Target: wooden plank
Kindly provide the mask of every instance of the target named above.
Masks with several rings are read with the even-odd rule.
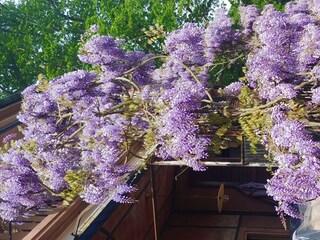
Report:
[[[280,220],[279,216],[242,216],[241,225],[240,227],[255,228],[265,228],[280,229],[284,229],[284,228]]]
[[[237,240],[256,239],[267,240],[289,240],[291,239],[289,231],[285,231],[284,229],[261,228],[240,228],[239,231],[238,235]]]
[[[189,226],[204,227],[232,227],[236,228],[238,224],[239,219],[239,215],[219,215],[199,214],[173,214],[171,217],[169,224],[172,226],[178,226],[185,227]]]
[[[16,116],[18,115],[14,114],[12,115],[10,115],[5,118],[1,120],[0,121],[0,128],[2,128],[16,121],[17,120]]]
[[[59,208],[57,213],[50,214],[46,217],[30,232],[25,237],[25,239],[40,240],[44,239],[49,240],[55,240],[59,239],[60,234],[67,228],[88,205],[88,204],[84,202],[79,197],[67,208]]]
[[[20,110],[21,106],[21,102],[19,101],[4,108],[0,109],[0,121],[8,117],[9,116],[11,116],[17,114]]]
[[[10,238],[9,234],[1,233],[0,234],[0,239],[3,240],[10,240]]]
[[[205,166],[213,166],[211,167],[218,166],[234,166],[253,167],[266,167],[271,166],[271,163],[266,161],[264,162],[253,162],[245,163],[244,165],[240,162],[216,162],[202,161],[204,162],[200,162]],[[186,163],[182,161],[178,161],[178,160],[176,161],[157,161],[152,163],[152,165],[163,166],[186,166]]]
[[[12,235],[13,239],[14,240],[20,240],[25,239],[26,235],[30,232],[28,231],[22,231],[15,233]]]
[[[27,222],[29,223],[24,223],[21,225],[20,226],[16,226],[16,228],[22,231],[29,231],[29,232],[33,229],[38,225],[38,222]]]
[[[189,240],[193,239],[210,240],[228,240],[235,239],[236,232],[236,228],[208,228],[186,227],[173,227],[169,226],[161,239],[166,240]]]

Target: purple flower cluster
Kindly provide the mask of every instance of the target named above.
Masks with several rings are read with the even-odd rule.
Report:
[[[308,23],[304,28],[297,46],[296,50],[298,54],[297,58],[300,64],[300,71],[306,71],[310,70],[310,66],[313,66],[319,62],[320,58],[320,30],[319,26],[313,23]]]
[[[244,83],[240,82],[234,82],[230,84],[223,89],[224,93],[229,96],[237,96],[241,93],[241,89],[243,85],[244,87]]]
[[[271,120],[264,131],[263,141],[273,157],[274,161],[279,167],[266,186],[269,195],[281,203],[278,210],[297,218],[297,213],[292,209],[292,204],[300,204],[320,196],[318,178],[320,167],[320,151],[318,143],[314,138],[308,126],[307,115],[300,120],[298,115],[293,114],[295,110],[292,103],[296,102],[314,109],[319,102],[319,87],[318,82],[320,74],[319,67],[320,37],[319,8],[319,1],[312,1],[298,0],[287,3],[284,12],[276,11],[272,5],[267,5],[260,14],[254,6],[241,7],[240,11],[241,15],[241,23],[244,30],[245,39],[249,40],[249,51],[246,64],[246,75],[247,83],[258,96],[262,103],[270,104],[271,108],[268,112]]]
[[[182,160],[189,166],[196,170],[206,170],[199,160],[207,157],[206,149],[210,142],[209,138],[199,136],[199,127],[197,123],[197,117],[193,112],[201,107],[200,102],[206,95],[205,90],[208,78],[208,68],[212,63],[217,55],[222,51],[221,49],[224,44],[231,45],[237,40],[237,32],[232,29],[232,21],[223,10],[216,12],[214,21],[210,23],[205,30],[193,24],[187,24],[181,29],[175,31],[170,34],[166,42],[166,48],[170,55],[170,57],[162,69],[158,69],[152,74],[156,84],[161,84],[160,93],[157,98],[152,99],[156,105],[163,106],[159,113],[160,117],[156,125],[156,138],[157,142],[160,146],[157,153],[158,156],[164,159],[169,159]],[[200,71],[196,68],[200,66],[204,66]],[[240,87],[238,85],[235,91],[239,91]],[[197,72],[197,74],[193,74],[189,71]]]
[[[156,122],[155,137],[160,146],[157,153],[158,156],[164,159],[169,159],[182,160],[189,166],[196,170],[203,170],[205,169],[200,160],[206,157],[206,149],[210,142],[208,138],[199,136],[199,127],[197,123],[197,117],[193,112],[201,107],[200,101],[206,96],[205,91],[208,78],[208,67],[213,63],[214,59],[221,51],[221,47],[225,44],[230,45],[237,40],[236,33],[232,28],[232,21],[223,10],[216,12],[215,19],[205,30],[193,24],[186,24],[182,28],[171,33],[166,40],[166,48],[170,56],[162,68],[155,70],[153,74],[155,85],[160,86],[158,95],[153,93],[153,97],[152,101],[161,109],[158,113],[159,118]]]
[[[84,169],[90,169],[90,177],[86,182],[84,190],[81,194],[85,201],[94,204],[100,204],[109,196],[110,198],[112,193],[117,190],[118,194],[113,196],[113,200],[120,202],[124,202],[128,198],[120,196],[130,190],[128,189],[135,190],[128,185],[126,191],[124,187],[118,190],[120,182],[123,186],[123,174],[127,173],[130,169],[127,165],[119,165],[118,161],[122,151],[120,147],[119,143],[124,142],[124,133],[127,122],[121,115],[116,114],[108,118],[94,117],[87,121],[84,126],[79,144],[82,150],[81,157],[79,164]],[[123,188],[123,192],[119,191]]]
[[[17,146],[15,146],[17,149],[12,148],[1,156],[0,167],[0,179],[1,183],[0,194],[0,213],[2,218],[11,221],[16,219],[20,216],[24,216],[28,209],[37,209],[41,207],[45,207],[52,196],[48,192],[47,190],[43,188],[40,178],[32,168],[28,159],[23,155],[24,151]]]
[[[252,25],[252,29],[256,34],[257,38],[252,36],[250,44],[253,48],[248,57],[246,66],[248,70],[246,77],[251,87],[256,88],[261,99],[269,100],[273,100],[281,96],[288,99],[291,99],[296,97],[300,88],[296,86],[304,80],[301,73],[311,72],[312,68],[318,63],[320,47],[319,42],[319,35],[320,29],[316,17],[313,4],[302,0],[291,2],[286,5],[286,9],[284,13],[275,10],[272,5],[266,6],[259,16],[252,6],[242,8],[241,12],[248,13],[243,15],[251,20],[246,19],[242,21],[243,27],[246,29],[248,22]],[[251,13],[253,17],[249,17]]]
[[[302,204],[305,202],[319,197],[320,191],[318,181],[318,177],[320,169],[320,149],[317,142],[313,139],[311,134],[306,131],[304,124],[298,121],[287,119],[287,112],[291,109],[285,105],[278,105],[273,108],[272,114],[272,118],[275,123],[270,130],[270,140],[274,145],[272,148],[274,159],[279,168],[268,182],[266,186],[268,194],[272,196],[277,201],[282,202],[278,210],[282,211],[291,216],[298,217],[290,206],[293,204]]]
[[[81,70],[69,73],[48,83],[48,88],[42,89],[38,86],[30,87],[23,92],[24,100],[21,112],[17,118],[26,126],[23,131],[24,137],[22,144],[23,148],[29,149],[25,154],[29,163],[45,185],[54,192],[59,193],[70,187],[66,179],[67,171],[78,171],[86,173],[82,180],[83,186],[83,191],[78,193],[87,201],[96,204],[109,197],[116,201],[123,202],[128,202],[133,200],[123,195],[134,190],[133,186],[125,185],[123,175],[131,170],[129,166],[119,163],[119,158],[123,150],[123,144],[127,128],[131,123],[131,119],[111,110],[126,102],[120,86],[130,88],[131,85],[117,84],[113,78],[105,82],[105,76],[109,72],[106,67],[103,71],[96,73]],[[152,60],[138,68],[139,63],[153,56],[138,52],[131,52],[124,55],[123,69],[135,68],[131,75],[140,87],[151,83],[151,74],[155,66]],[[112,61],[108,62],[105,57],[95,62],[103,69],[107,65],[113,65]],[[139,132],[148,126],[140,117],[140,125],[134,127]],[[95,42],[96,46],[85,46],[97,55],[95,47],[104,47]],[[139,121],[136,114],[132,113],[135,122]],[[112,111],[105,115],[100,113]],[[105,43],[112,42],[109,38]]]
[[[182,160],[189,166],[196,170],[203,170],[205,169],[199,161],[207,156],[205,152],[210,142],[207,138],[199,137],[199,128],[197,122],[197,116],[193,112],[201,107],[200,101],[205,97],[205,80],[204,75],[198,76],[204,72],[193,76],[188,70],[186,66],[175,60],[169,60],[163,69],[154,72],[154,78],[158,81],[166,83],[162,86],[160,94],[154,100],[156,105],[162,106],[159,112],[159,118],[156,122],[156,138],[157,142],[160,146],[157,155],[164,159],[169,159]],[[199,78],[198,81],[194,78]]]
[[[133,71],[133,74],[136,79],[137,83],[143,85],[151,83],[151,74],[155,67],[154,61],[149,61],[148,63],[138,67],[137,66],[142,62],[152,57],[152,55],[143,53],[139,51],[131,52],[126,52],[122,49],[120,47],[123,42],[124,41],[116,40],[112,37],[108,36],[95,35],[88,41],[84,44],[82,50],[82,54],[78,55],[79,59],[83,62],[99,66],[101,71],[99,78],[102,82],[106,83],[111,81],[118,77],[122,76],[125,71],[133,67],[137,67],[135,71]]]
[[[125,55],[125,51],[118,47],[123,43],[120,41],[116,41],[113,37],[96,35],[84,44],[82,50],[84,53],[79,55],[80,60],[86,63],[97,65],[107,66],[120,64]]]
[[[272,195],[275,200],[289,205],[293,203],[302,204],[308,201],[312,200],[316,198],[320,195],[320,190],[318,182],[318,177],[316,172],[311,169],[307,167],[300,167],[294,170],[291,168],[279,168],[275,173],[272,179],[268,182],[267,186],[267,190],[268,194]],[[284,213],[291,214],[286,212]]]
[[[166,49],[172,58],[177,60],[189,66],[192,65],[197,65],[201,66],[207,64],[211,64],[217,55],[222,52],[224,45],[232,46],[239,38],[239,33],[232,28],[233,23],[230,17],[227,16],[225,10],[220,9],[215,12],[215,20],[209,23],[206,29],[198,27],[194,24],[190,23],[185,24],[182,28],[174,31],[168,35],[166,42]]]
[[[256,19],[260,14],[260,13],[259,9],[255,6],[254,5],[250,5],[248,6],[241,6],[239,7],[239,11],[241,19],[241,24],[243,28],[243,34],[245,35],[249,35],[253,32],[252,28],[254,23]]]
[[[287,15],[275,10],[268,4],[253,24],[253,30],[258,34],[259,41],[253,43],[254,47],[256,45],[255,49],[249,54],[247,62],[247,79],[251,87],[257,88],[259,94],[262,99],[272,100],[282,95],[286,98],[292,98],[296,96],[295,91],[291,85],[294,81],[296,70],[296,57],[292,50],[295,38],[292,36],[295,32],[293,26],[289,24]]]
[[[17,136],[17,133],[14,133],[7,135],[3,138],[2,142],[5,144],[9,142]]]
[[[281,122],[274,125],[270,131],[270,134],[273,141],[277,146],[282,147],[289,148],[289,150],[293,150],[296,148],[295,144],[297,140],[302,141],[309,140],[310,137],[305,133],[304,126],[301,122],[297,121],[289,120],[285,120]]]
[[[209,145],[210,139],[198,137],[198,128],[195,117],[191,114],[187,112],[184,112],[177,108],[173,108],[166,112],[161,119],[160,125],[157,131],[157,138],[160,145],[159,152],[156,154],[160,157],[164,159],[171,159],[180,160],[184,161],[187,165],[195,170],[200,171],[205,170],[205,167],[198,161],[208,156],[205,153],[207,145]]]
[[[280,123],[285,120],[287,116],[287,112],[292,109],[290,107],[288,104],[278,104],[274,106],[271,111],[271,118],[274,123]]]
[[[204,30],[196,25],[191,23],[187,23],[180,29],[176,30],[169,34],[165,42],[166,50],[170,53],[171,57],[187,65],[203,65],[207,62],[204,53],[205,47],[204,43],[203,34]]]
[[[237,32],[232,29],[233,21],[227,16],[225,11],[221,9],[216,11],[214,21],[210,23],[209,24],[205,30],[204,35],[204,40],[206,45],[205,54],[209,61],[213,61],[217,54],[221,52],[221,48],[226,44],[231,44],[230,45],[237,41],[238,37],[237,36]]]
[[[320,104],[320,87],[316,87],[318,88],[312,89],[312,102],[316,104]]]

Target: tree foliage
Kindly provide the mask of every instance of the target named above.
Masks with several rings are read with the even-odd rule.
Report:
[[[160,51],[161,38],[157,43],[152,45],[148,44],[148,38],[142,30],[156,24],[163,26],[164,30],[169,32],[187,22],[195,22],[204,23],[212,18],[212,10],[219,5],[217,0],[194,1],[190,0],[171,1],[167,0],[119,0],[115,1],[107,0],[82,1],[78,0],[61,0],[57,1],[49,0],[23,0],[18,5],[10,1],[1,4],[0,15],[1,24],[0,29],[0,42],[2,50],[0,54],[0,88],[2,97],[18,92],[36,81],[38,75],[42,74],[49,79],[79,68],[86,67],[77,58],[79,44],[81,37],[90,26],[96,23],[99,27],[99,33],[125,39],[127,50],[139,49],[150,51]]]

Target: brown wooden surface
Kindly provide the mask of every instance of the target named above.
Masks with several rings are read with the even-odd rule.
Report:
[[[176,226],[185,227],[190,226],[190,227],[194,226],[199,227],[220,227],[237,228],[239,220],[239,216],[238,215],[234,215],[202,214],[198,213],[190,214],[181,214],[175,213],[171,216],[169,224],[172,226]]]
[[[88,205],[88,204],[84,202],[78,197],[71,205],[66,208],[61,208],[61,210],[55,213],[51,214],[46,217],[30,232],[28,234],[24,239],[41,240],[57,240],[60,235],[65,229]]]
[[[249,239],[254,240],[290,240],[292,239],[289,234],[288,231],[286,231],[279,229],[258,228],[257,228],[240,228],[240,229],[237,240],[245,240]]]
[[[213,228],[191,227],[172,227],[170,225],[162,238],[162,240],[193,240],[197,239],[206,240],[233,240],[235,237],[236,233],[236,229],[224,228]]]
[[[20,110],[21,106],[21,102],[19,102],[21,101],[17,102],[5,107],[5,108],[0,109],[0,121],[9,117],[17,114]]]
[[[154,239],[153,219],[153,215],[151,202],[152,194],[151,196],[150,169],[149,169],[138,182],[137,186],[139,191],[135,195],[138,201],[136,204],[121,204],[105,222],[102,227],[92,238],[92,240],[101,239],[105,236],[105,239],[113,239],[107,237],[107,235],[102,232],[109,233],[114,239],[147,240]],[[156,219],[159,233],[163,229],[172,210],[172,196],[174,181],[174,168],[168,167],[155,167],[155,183],[156,189],[155,193],[156,207]]]

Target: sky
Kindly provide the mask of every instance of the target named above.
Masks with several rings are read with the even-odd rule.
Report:
[[[230,2],[227,0],[220,0],[220,2],[224,2],[226,5],[226,6],[228,10],[231,6]]]

